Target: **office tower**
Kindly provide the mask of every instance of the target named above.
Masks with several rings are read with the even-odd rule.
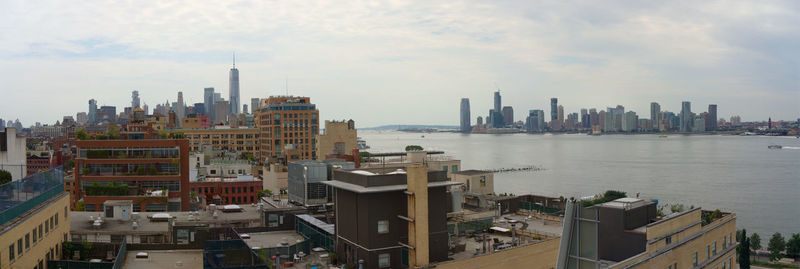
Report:
[[[483,117],[479,116],[478,116],[476,121],[476,125],[480,127],[483,125]]]
[[[565,119],[564,108],[562,105],[559,105],[557,109],[557,121],[561,123],[563,123]]]
[[[502,108],[501,107],[501,96],[499,90],[495,92],[494,93],[494,107],[493,109],[498,112],[500,112]]]
[[[658,124],[655,124],[660,121],[659,117],[661,108],[660,109],[660,105],[656,102],[651,102],[650,107],[650,119],[652,123],[653,121],[652,127],[653,125],[652,129],[658,129]]]
[[[506,106],[502,108],[502,112],[504,123],[504,125],[508,126],[514,124],[513,108],[510,106]]]
[[[242,113],[247,114],[249,114],[248,109],[248,105],[246,104],[243,105]]]
[[[579,119],[581,128],[588,128],[590,127],[589,120],[589,114],[587,109],[583,108],[580,111],[580,117]]]
[[[682,107],[680,115],[680,123],[679,128],[680,126],[680,132],[689,132],[693,129],[691,129],[693,119],[691,115],[691,104],[689,101],[685,101],[683,102],[682,103]]]
[[[626,132],[630,132],[636,130],[637,128],[638,121],[638,117],[635,112],[631,111],[627,111],[624,115],[622,122],[622,131]]]
[[[230,110],[230,114],[235,115],[239,114],[241,105],[240,101],[239,76],[239,72],[235,65],[235,55],[234,53],[233,66],[230,70],[229,77],[229,94]]]
[[[221,93],[215,92],[214,95],[214,101],[215,103],[221,101],[222,101],[225,99],[221,97]]]
[[[693,120],[694,124],[692,128],[692,132],[704,132],[705,130],[705,118],[702,114],[700,115],[696,115]]]
[[[545,114],[543,110],[537,110],[539,109],[535,110],[534,111],[536,116],[537,124],[537,131],[539,131],[540,132],[545,130]]]
[[[463,98],[461,99],[460,108],[460,128],[461,132],[467,133],[471,131],[471,125],[470,106],[469,99],[467,98]]]
[[[228,116],[231,115],[229,110],[230,106],[229,102],[224,100],[222,101],[217,101],[215,104],[215,111],[214,124],[221,124],[225,125],[228,121]]]
[[[738,116],[733,116],[730,118],[730,122],[732,126],[740,126],[741,124],[741,117],[737,115]]]
[[[589,110],[589,128],[593,127],[591,126],[595,126],[599,125],[599,121],[598,117],[599,117],[598,113],[596,109],[593,108]]]
[[[98,119],[97,117],[98,122],[106,121],[113,122],[111,123],[116,122],[116,117],[117,115],[115,106],[101,106],[97,114]]]
[[[86,124],[88,121],[88,114],[85,112],[80,112],[76,114],[76,120],[79,125],[86,125]],[[3,127],[1,126],[0,126],[1,129]]]
[[[715,104],[710,104],[708,107],[708,114],[706,118],[706,123],[705,130],[708,131],[715,131],[717,128],[717,105]]]
[[[89,120],[89,125],[95,124],[97,121],[97,103],[95,99],[90,99],[89,102],[88,114]]]
[[[143,109],[145,113],[145,115],[149,115],[147,114],[150,113],[149,109],[148,111],[149,107],[146,103],[145,103],[142,108],[143,108]]]
[[[268,98],[254,116],[255,120],[255,127],[261,131],[260,138],[261,161],[266,161],[270,158],[285,157],[294,157],[291,159],[316,159],[316,138],[319,133],[319,111],[314,104],[310,103],[310,97],[280,96]]]
[[[551,98],[551,121],[553,121],[557,120],[558,116],[558,99],[556,98]]]
[[[260,106],[260,99],[258,98],[251,98],[251,107],[252,113],[250,114],[255,114],[256,110],[258,110]]]
[[[5,127],[5,123],[3,119],[1,117],[0,120],[0,129],[6,128]]]
[[[135,90],[133,91],[132,92],[132,97],[131,108],[135,108],[140,107],[140,103],[139,92]]]
[[[207,115],[204,103],[195,103],[194,106],[194,114],[201,115]]]
[[[597,113],[597,118],[596,125],[600,127],[602,129],[600,130],[606,131],[606,124],[605,126],[606,120],[606,112],[603,110],[601,110],[601,111]]]
[[[174,110],[177,118],[177,124],[180,125],[180,123],[185,116],[185,106],[182,92],[178,91],[178,97],[176,105],[177,106],[172,109]]]
[[[204,88],[204,102],[205,114],[209,116],[213,122],[214,119],[214,105],[215,104],[214,97],[214,87]]]

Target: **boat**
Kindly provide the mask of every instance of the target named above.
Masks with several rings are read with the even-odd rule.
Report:
[[[771,149],[780,149],[783,147],[780,145],[772,144],[774,145],[769,145],[768,148]]]
[[[661,138],[666,138],[669,136],[662,134],[658,136]]]

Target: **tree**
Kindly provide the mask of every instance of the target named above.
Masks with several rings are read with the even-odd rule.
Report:
[[[757,233],[753,233],[750,237],[749,241],[751,249],[751,250],[756,251],[762,248],[761,243],[760,237]]]
[[[5,170],[0,170],[0,184],[5,184],[11,182],[12,178],[12,177],[11,173]]]
[[[791,238],[786,242],[786,252],[787,256],[795,258],[797,258],[798,254],[800,254],[800,234],[796,233],[792,234]]]
[[[259,198],[267,196],[272,196],[272,191],[268,189],[266,189],[259,191],[257,194]]]
[[[750,269],[750,239],[747,238],[746,234],[746,230],[742,230],[741,233],[741,240],[739,246],[737,246],[738,259],[739,267],[742,269]],[[738,230],[737,233],[738,235],[740,233]]]
[[[405,151],[420,151],[424,150],[423,147],[422,147],[418,145],[408,145],[405,147]]]
[[[781,234],[776,232],[770,239],[768,245],[768,249],[770,252],[770,261],[774,261],[778,260],[782,258],[782,253],[785,249],[785,242],[784,238]]]
[[[90,138],[84,129],[80,129],[75,132],[75,135],[78,140],[87,140]]]

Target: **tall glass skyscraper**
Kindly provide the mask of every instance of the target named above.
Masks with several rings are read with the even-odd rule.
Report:
[[[240,99],[239,76],[239,72],[235,65],[235,56],[234,54],[233,66],[230,70],[229,77],[229,93],[230,109],[230,113],[233,115],[239,114],[241,107]]]
[[[682,102],[682,107],[680,117],[680,132],[689,132],[693,129],[691,127],[692,125],[692,121],[694,120],[691,115],[691,104],[689,101],[686,101]]]
[[[469,99],[467,98],[463,98],[461,99],[460,108],[460,128],[461,132],[470,132],[471,130],[471,125],[470,106]]]
[[[214,118],[214,110],[215,112],[214,106],[215,102],[214,97],[214,87],[204,88],[204,106],[206,114],[210,117],[213,122]]]
[[[661,110],[660,106],[661,105],[656,102],[651,102],[650,113],[650,119],[652,124],[652,128],[650,129],[658,129],[659,124],[660,120],[658,116],[660,115],[660,110]]]
[[[90,99],[89,102],[89,107],[88,111],[89,123],[90,125],[96,123],[97,119],[97,103],[95,99]]]
[[[139,92],[135,90],[133,91],[132,92],[132,97],[131,108],[133,109],[139,107],[140,107],[140,103]]]
[[[553,121],[557,120],[558,112],[558,99],[556,98],[551,98],[551,121]]]

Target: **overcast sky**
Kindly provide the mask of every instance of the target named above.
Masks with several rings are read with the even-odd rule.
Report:
[[[292,1],[126,1],[114,5],[104,1],[44,1],[0,0],[0,119],[20,119],[26,126],[38,121],[46,124],[87,109],[90,97],[98,100],[99,105],[130,106],[131,90],[139,90],[142,101],[154,108],[156,103],[176,100],[178,91],[183,91],[187,103],[202,102],[203,87],[215,87],[227,100],[231,54],[235,51],[240,72],[242,104],[249,104],[250,98],[284,94],[288,77],[288,94],[310,96],[324,119],[353,119],[362,127],[390,124],[458,124],[460,97],[470,97],[473,117],[488,115],[493,91],[499,87],[505,105],[514,106],[517,121],[531,109],[544,109],[549,114],[549,98],[558,97],[566,112],[578,112],[582,107],[603,109],[620,104],[649,119],[649,102],[660,102],[662,109],[679,112],[681,101],[692,101],[692,111],[705,111],[709,103],[718,104],[718,117],[741,115],[743,121],[774,119],[793,120],[800,117],[800,1],[550,1],[422,2]]]

